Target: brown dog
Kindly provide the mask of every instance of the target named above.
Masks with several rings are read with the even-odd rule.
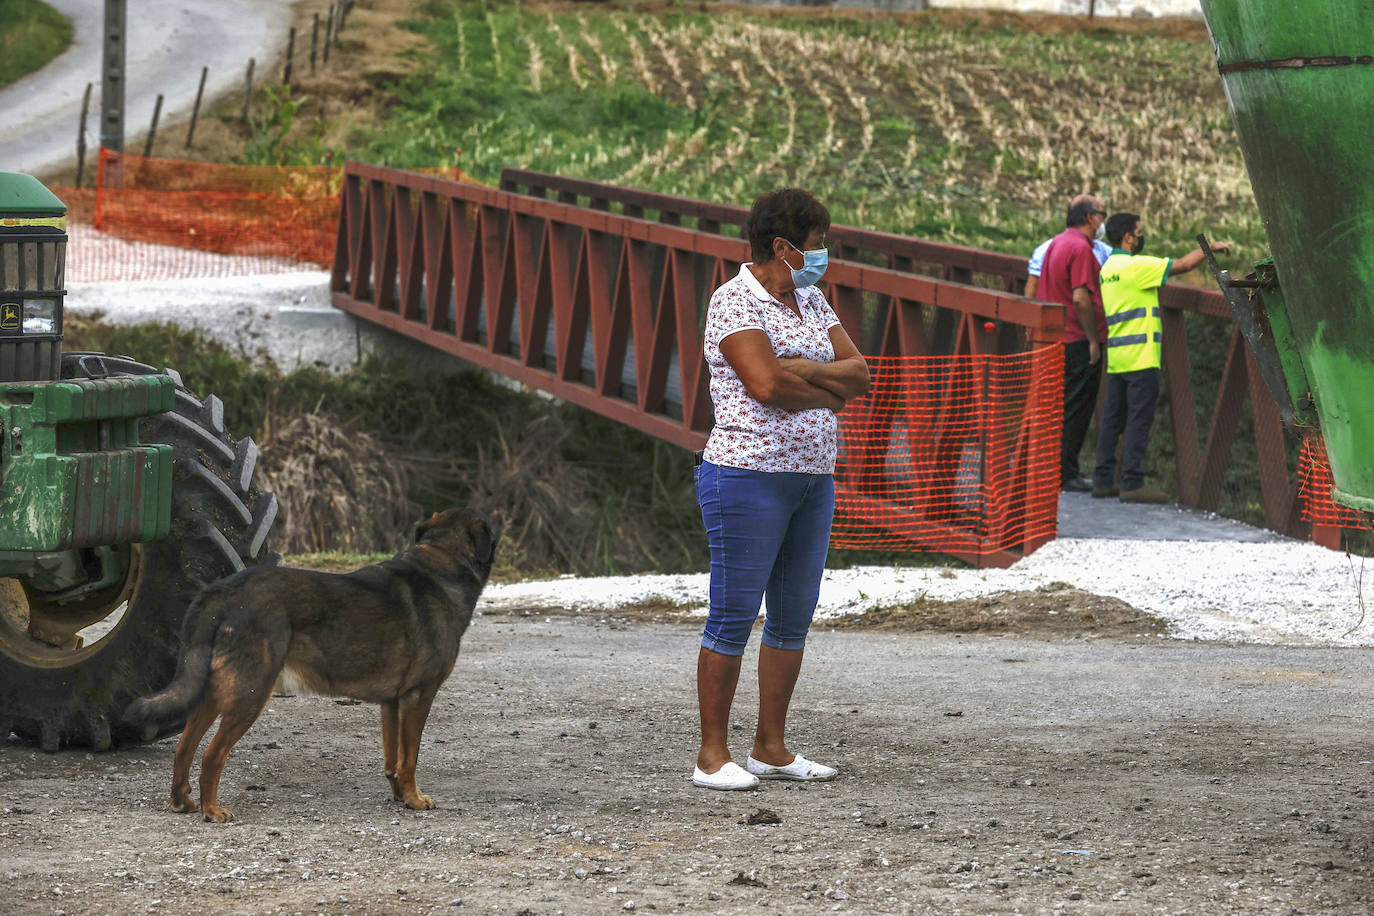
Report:
[[[200,740],[219,716],[221,726],[202,756],[199,809],[206,820],[229,821],[232,813],[217,804],[217,788],[229,751],[260,715],[281,673],[293,678],[306,690],[381,704],[385,772],[395,798],[415,809],[434,808],[433,800],[417,791],[415,775],[420,739],[434,696],[455,665],[460,643],[492,565],[496,540],[486,522],[467,510],[449,509],[417,525],[414,546],[381,563],[343,575],[280,567],[248,569],[206,587],[188,609],[182,632],[182,654],[173,680],[163,691],[134,701],[124,714],[127,721],[146,729],[190,715],[176,749],[170,805],[177,812],[196,810],[190,791],[189,771]]]

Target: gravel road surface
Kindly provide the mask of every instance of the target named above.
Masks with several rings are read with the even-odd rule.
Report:
[[[423,744],[419,781],[440,807],[421,814],[392,803],[381,770],[376,708],[305,696],[276,698],[230,759],[219,797],[237,819],[219,826],[165,809],[174,740],[124,751],[49,755],[14,741],[0,747],[0,873],[9,913],[603,913],[607,912],[1218,913],[1369,912],[1374,903],[1371,867],[1371,657],[1366,650],[1182,643],[1131,631],[1146,628],[1126,610],[1114,630],[1028,628],[1006,635],[879,629],[815,631],[791,718],[793,747],[842,769],[837,782],[807,786],[768,783],[757,793],[713,793],[691,787],[688,777],[695,748],[694,665],[698,628],[693,624],[583,615],[484,615],[475,621],[453,675],[439,696]],[[747,754],[756,700],[751,650],[735,716],[736,755]]]

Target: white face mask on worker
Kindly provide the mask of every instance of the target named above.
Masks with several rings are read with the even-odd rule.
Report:
[[[1100,240],[1104,239],[1106,234],[1105,225],[1105,219],[1099,223],[1095,231],[1094,239]]]

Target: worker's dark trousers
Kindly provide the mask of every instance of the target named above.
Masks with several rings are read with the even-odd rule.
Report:
[[[1123,439],[1119,489],[1124,492],[1138,489],[1144,485],[1144,462],[1160,387],[1160,370],[1153,368],[1134,372],[1108,373],[1106,400],[1098,438],[1096,465],[1093,476],[1094,488],[1110,488],[1117,485],[1114,479],[1118,437]]]
[[[1101,362],[1090,363],[1089,342],[1085,340],[1064,344],[1064,412],[1061,445],[1061,485],[1080,476],[1078,459],[1095,409],[1101,377]]]

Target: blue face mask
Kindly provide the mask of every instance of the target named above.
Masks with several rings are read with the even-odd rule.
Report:
[[[788,241],[788,245],[803,255],[803,265],[801,269],[791,269],[791,275],[797,289],[814,286],[820,281],[828,266],[828,249],[823,247],[818,249],[803,251]]]

